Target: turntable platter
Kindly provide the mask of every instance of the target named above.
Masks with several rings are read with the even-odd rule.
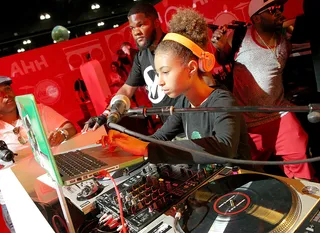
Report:
[[[288,232],[299,216],[301,208],[301,204],[296,192],[284,183],[277,179],[266,175],[258,174],[242,174],[222,178],[209,182],[197,190],[189,196],[185,203],[186,208],[183,213],[181,218],[179,224],[184,232],[188,232],[203,233],[207,232],[216,233],[237,233],[241,232],[245,233],[280,232]]]

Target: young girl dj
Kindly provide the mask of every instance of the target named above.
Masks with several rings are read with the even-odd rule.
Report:
[[[154,142],[147,142],[114,130],[110,130],[107,136],[103,137],[101,141],[103,145],[108,144],[109,148],[120,147],[124,150],[133,154],[147,157],[151,163],[178,163],[199,164],[214,163],[210,159],[199,156],[193,151],[203,151],[222,157],[247,159],[250,157],[247,139],[247,132],[245,123],[241,113],[217,112],[200,112],[176,114],[170,116],[164,124],[152,137],[159,140],[170,141],[168,145],[160,145]],[[159,80],[159,84],[167,95],[172,98],[182,96],[176,104],[174,108],[199,108],[235,106],[236,102],[230,92],[222,89],[210,87],[204,82],[203,77],[208,75],[214,66],[215,60],[214,56],[210,53],[205,51],[208,43],[208,35],[207,24],[203,16],[194,10],[180,8],[172,18],[169,24],[170,33],[166,35],[155,51],[155,67]],[[171,141],[177,135],[184,132],[186,136],[186,140],[179,140]],[[175,144],[187,149],[193,149],[188,151],[170,147],[170,144]]]

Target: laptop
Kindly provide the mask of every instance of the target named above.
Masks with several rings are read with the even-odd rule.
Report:
[[[144,161],[143,157],[139,156],[135,156],[120,149],[110,153],[107,148],[103,148],[99,145],[88,148],[73,150],[53,155],[52,151],[47,139],[34,96],[31,93],[26,95],[17,96],[15,98],[19,113],[27,132],[28,137],[35,159],[59,185],[70,185],[95,177],[100,172],[105,170],[109,172],[128,167],[140,163]]]

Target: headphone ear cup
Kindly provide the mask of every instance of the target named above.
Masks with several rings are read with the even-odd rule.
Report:
[[[215,57],[212,53],[206,52],[204,52],[199,60],[199,69],[204,72],[209,72],[214,68],[215,62]]]

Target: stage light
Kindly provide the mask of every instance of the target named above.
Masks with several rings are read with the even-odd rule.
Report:
[[[101,8],[100,7],[100,5],[96,3],[95,3],[91,5],[91,9],[94,10]]]
[[[97,26],[102,27],[100,26],[104,26],[104,22],[99,22],[98,21]]]
[[[86,33],[85,31],[85,35],[87,35],[91,34],[91,31],[87,31]]]
[[[28,40],[24,40],[23,43],[24,45],[32,43],[31,42],[31,40],[29,38]]]

